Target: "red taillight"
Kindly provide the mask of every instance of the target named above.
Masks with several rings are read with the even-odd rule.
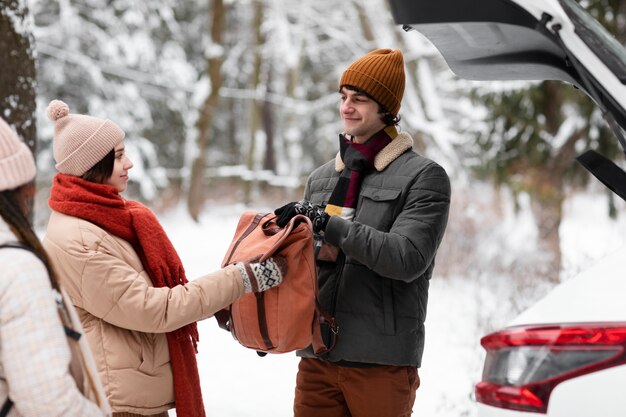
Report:
[[[609,323],[605,324],[579,324],[556,326],[515,327],[488,335],[481,339],[481,343],[487,352],[482,381],[477,385],[475,390],[477,401],[490,405],[510,409],[542,413],[546,413],[550,395],[555,386],[564,381],[578,376],[626,363],[626,323]]]

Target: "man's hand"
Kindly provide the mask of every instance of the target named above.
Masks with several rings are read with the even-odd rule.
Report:
[[[324,212],[324,207],[319,205],[314,205],[305,200],[301,200],[301,201],[289,203],[275,210],[274,213],[278,216],[277,220],[277,224],[280,228],[286,226],[292,218],[299,214],[307,216],[311,221],[313,225],[313,229],[314,233],[318,234],[324,231],[330,217],[327,213]]]
[[[295,206],[299,202],[291,202],[274,210],[274,214],[278,216],[276,221],[278,226],[282,228],[286,226],[292,218],[299,214],[296,210],[297,210]]]

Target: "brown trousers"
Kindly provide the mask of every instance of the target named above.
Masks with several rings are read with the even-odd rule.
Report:
[[[420,384],[417,368],[406,366],[384,366],[368,368],[343,367],[322,360],[302,358],[300,362],[297,376],[294,405],[294,417],[407,417],[411,415],[417,390]]]

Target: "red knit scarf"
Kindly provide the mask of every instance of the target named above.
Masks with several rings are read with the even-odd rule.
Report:
[[[182,263],[174,247],[156,217],[148,208],[137,202],[124,200],[113,186],[95,183],[76,177],[59,173],[54,177],[49,204],[52,210],[86,220],[131,244],[140,258],[154,286],[171,288],[189,282],[186,278]],[[196,360],[198,336],[197,324],[194,322],[167,334],[167,339],[173,376],[177,417],[204,417],[205,413]]]

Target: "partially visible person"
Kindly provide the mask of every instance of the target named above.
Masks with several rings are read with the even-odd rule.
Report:
[[[439,164],[413,151],[413,137],[398,129],[400,107],[405,85],[404,59],[400,50],[377,49],[355,60],[343,73],[339,81],[340,115],[345,129],[339,136],[339,151],[335,158],[315,170],[307,179],[303,201],[290,203],[276,210],[278,226],[282,226],[297,214],[306,214],[312,221],[314,230],[323,244],[318,252],[317,265],[320,305],[337,319],[338,330],[335,347],[328,353],[316,356],[310,349],[297,352],[301,358],[297,378],[294,405],[294,417],[407,417],[411,414],[420,382],[419,374],[425,338],[425,323],[429,283],[434,267],[436,254],[447,224],[451,190],[448,175]],[[326,345],[331,345],[337,329],[325,328]]]
[[[53,151],[58,172],[54,178],[49,201],[52,211],[43,243],[53,263],[63,277],[65,286],[78,312],[96,360],[99,372],[115,417],[144,416],[167,416],[167,409],[175,408],[178,417],[203,417],[205,413],[196,361],[198,334],[196,321],[208,318],[252,289],[263,291],[278,285],[282,282],[282,266],[272,258],[260,263],[238,263],[188,282],[180,258],[155,215],[140,203],[122,198],[120,194],[126,190],[130,171],[133,166],[125,151],[124,131],[111,120],[71,113],[64,102],[54,99],[47,108],[48,117],[55,123]]]
[[[32,417],[97,417],[110,416],[111,412],[98,376],[92,356],[84,337],[80,337],[83,330],[67,296],[63,293],[65,302],[61,301],[58,280],[53,270],[47,270],[48,257],[27,219],[34,191],[35,163],[31,152],[4,120],[0,119],[0,376],[0,415]],[[64,331],[64,324],[69,328],[73,339],[68,340]],[[63,314],[64,323],[58,313]]]

